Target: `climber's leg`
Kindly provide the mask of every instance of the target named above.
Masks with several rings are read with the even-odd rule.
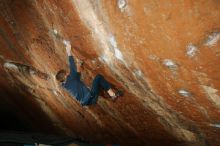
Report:
[[[91,102],[89,103],[94,104],[98,101],[97,100],[99,95],[102,89],[105,89],[103,90],[108,91],[111,87],[110,83],[107,81],[105,79],[102,75],[98,74],[93,81],[91,91]]]

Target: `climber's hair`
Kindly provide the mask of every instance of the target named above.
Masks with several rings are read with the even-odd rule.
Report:
[[[60,82],[64,82],[66,78],[66,73],[68,73],[64,70],[62,70],[58,71],[58,73],[56,75],[56,80],[58,80]]]

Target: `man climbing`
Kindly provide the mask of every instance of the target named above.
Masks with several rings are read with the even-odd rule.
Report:
[[[69,75],[65,70],[61,70],[57,73],[56,78],[59,82],[61,82],[63,87],[68,91],[69,91],[71,95],[75,97],[83,106],[88,105],[96,104],[99,95],[101,90],[104,89],[108,94],[111,98],[113,100],[114,100],[118,97],[123,95],[122,91],[116,90],[115,93],[109,82],[105,80],[105,79],[102,75],[98,74],[93,81],[91,89],[90,89],[81,81],[80,76],[81,76],[80,72],[77,72],[77,68],[72,55],[71,54],[71,45],[69,41],[65,41],[65,39],[63,42],[65,46],[69,61],[70,71]]]

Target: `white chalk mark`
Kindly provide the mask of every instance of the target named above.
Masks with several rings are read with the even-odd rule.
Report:
[[[55,94],[53,95],[59,96],[58,92],[56,90],[52,90],[52,92]]]
[[[36,73],[36,71],[32,70],[31,70],[28,72],[32,75],[35,75]]]
[[[179,92],[178,93],[182,96],[186,97],[190,97],[192,94],[188,91],[185,89],[181,89],[177,91]]]
[[[158,56],[154,55],[150,55],[147,57],[151,60],[155,60],[156,61],[160,60],[160,58]]]
[[[139,70],[135,70],[134,73],[134,75],[138,77],[142,77],[143,74],[141,70],[137,69]]]
[[[112,45],[113,48],[117,48],[117,43],[114,36],[111,36],[109,40],[111,45]]]
[[[108,63],[111,61],[109,57],[107,55],[103,54],[99,59],[100,59],[100,61]]]
[[[123,62],[124,62],[123,56],[120,50],[118,49],[117,44],[117,43],[114,36],[111,36],[109,40],[109,41],[111,45],[114,49],[115,57]]]
[[[216,93],[219,92],[218,90],[213,88],[209,86],[203,85],[200,86],[204,89],[204,90],[209,98],[210,100],[211,98],[211,101],[217,105],[219,108],[220,106],[220,96]]]
[[[58,33],[59,32],[55,29],[53,29],[53,32],[56,36]]]
[[[163,62],[163,64],[167,67],[171,69],[176,69],[177,67],[177,65],[173,60],[169,59],[165,59]]]
[[[191,43],[186,47],[187,51],[187,53],[186,51],[187,56],[191,57],[195,56],[198,50],[198,47],[194,45]]]
[[[210,126],[218,128],[220,128],[220,124],[210,124]]]
[[[118,4],[119,9],[123,12],[127,4],[126,0],[118,0],[117,4]]]
[[[7,63],[4,63],[4,67],[11,70],[18,70],[18,67],[14,64],[9,62],[5,62]]]
[[[209,46],[210,47],[214,46],[220,39],[220,32],[212,32],[214,33],[210,34],[205,42],[205,46]]]
[[[122,61],[124,61],[123,58],[123,56],[120,50],[116,48],[115,49],[115,54],[116,58],[117,58]]]
[[[92,60],[92,64],[96,64],[96,60]]]

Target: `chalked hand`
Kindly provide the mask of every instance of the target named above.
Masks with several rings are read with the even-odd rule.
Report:
[[[66,40],[63,40],[63,44],[66,46],[70,46],[68,45],[72,46],[71,45],[70,41]]]
[[[68,56],[71,56],[71,45],[70,41],[64,40],[63,41],[64,46],[65,44],[66,51]]]

